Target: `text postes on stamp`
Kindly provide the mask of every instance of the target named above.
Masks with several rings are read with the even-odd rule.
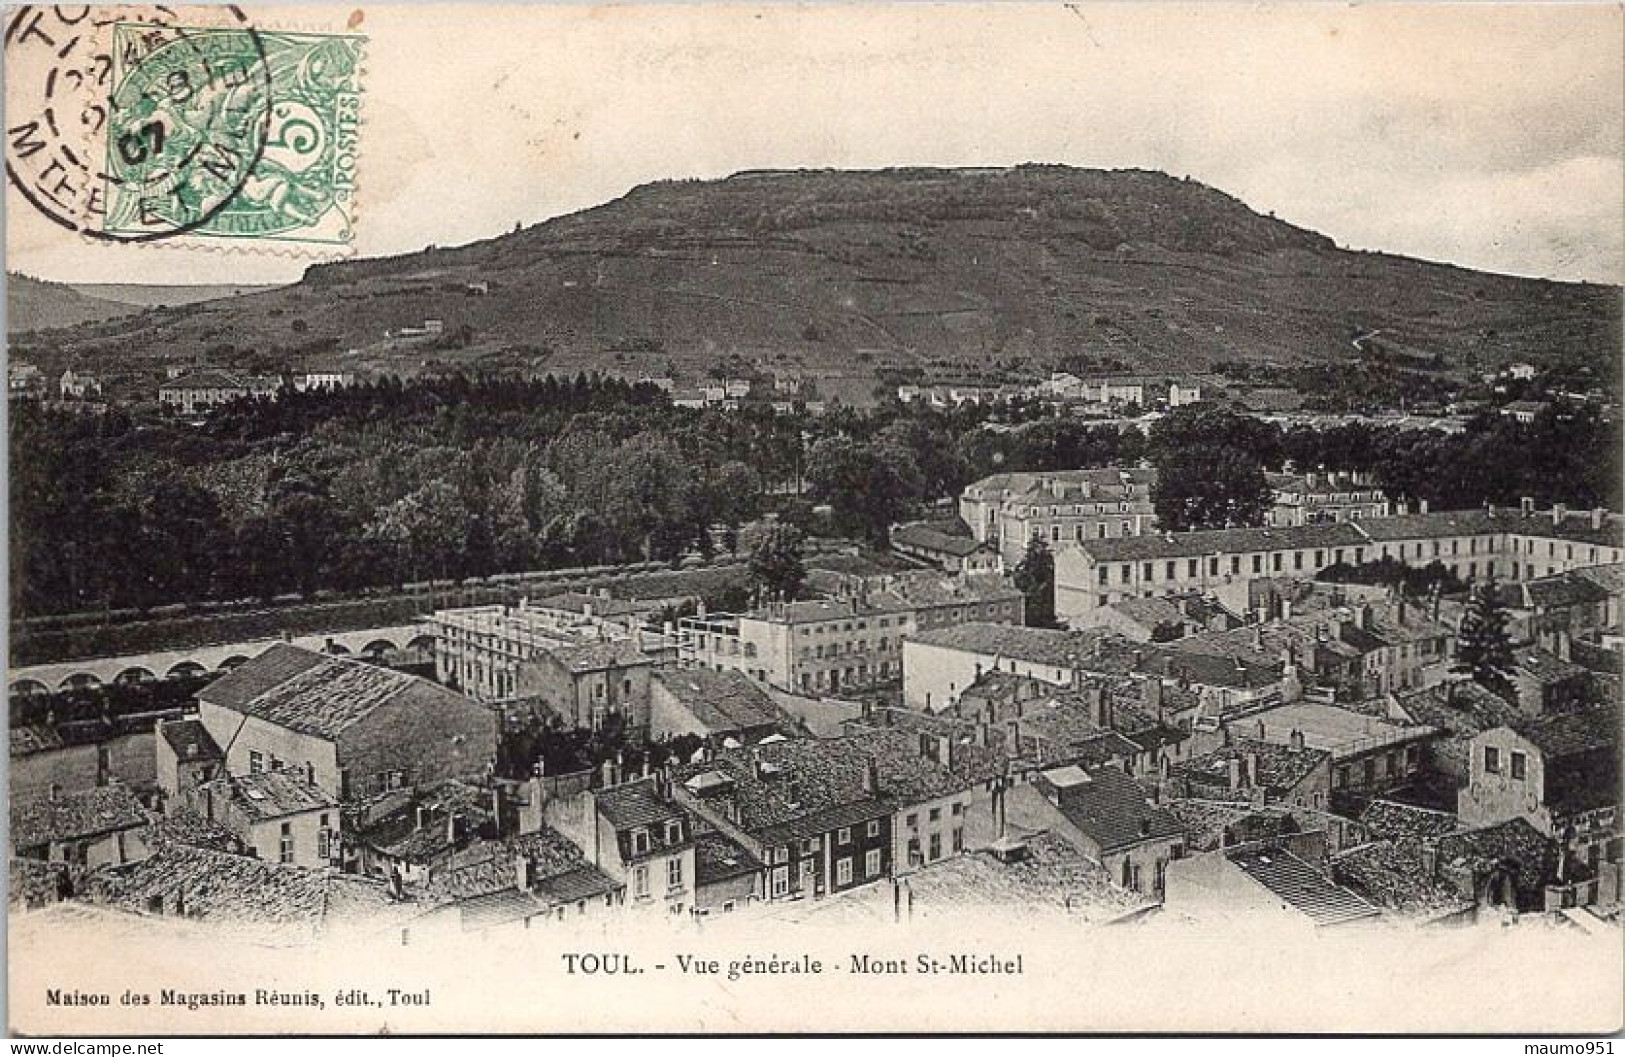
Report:
[[[98,241],[261,247],[323,255],[347,253],[354,240],[363,37],[260,27],[234,7],[169,7],[133,5],[79,8],[23,8],[7,21],[8,78],[7,175],[14,188],[49,220]]]
[[[115,29],[113,86],[108,123],[108,187],[104,232],[115,237],[134,235],[154,225],[196,237],[250,241],[263,240],[346,246],[353,240],[361,38],[348,36],[232,29],[178,30],[153,53],[135,44],[147,27],[119,25]],[[155,126],[175,138],[157,144]],[[262,63],[265,78],[243,75]],[[203,82],[195,83],[193,67],[201,61]]]

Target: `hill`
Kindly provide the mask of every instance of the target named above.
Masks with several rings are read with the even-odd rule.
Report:
[[[1608,378],[1617,373],[1620,293],[1617,288],[1501,276],[1390,255],[1342,250],[1322,235],[1258,213],[1221,191],[1159,173],[1024,166],[1011,169],[751,172],[716,181],[655,182],[601,206],[462,247],[313,266],[295,286],[81,327],[59,339],[70,359],[188,354],[247,368],[321,355],[403,373],[444,366],[663,374],[745,364],[869,375],[883,368],[939,375],[998,367],[1042,370],[1070,356],[1135,371],[1198,371],[1220,364],[1336,368],[1379,351],[1459,375],[1513,361],[1588,363]],[[428,319],[444,321],[440,335],[400,334]]]
[[[114,318],[138,311],[136,306],[81,293],[69,285],[40,280],[8,272],[6,283],[6,327],[9,334],[49,328],[75,326],[83,323]]]
[[[73,289],[92,297],[142,308],[149,307],[173,307],[276,289],[276,284],[258,285],[173,285],[151,284],[73,284]]]

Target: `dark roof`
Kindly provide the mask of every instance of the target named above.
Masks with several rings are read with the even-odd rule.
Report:
[[[426,863],[455,850],[480,830],[490,818],[489,800],[485,790],[460,781],[449,780],[419,792],[399,809],[355,827],[354,839],[388,856],[414,863]],[[463,817],[463,835],[460,840],[452,831],[452,818]],[[423,825],[418,822],[421,809]]]
[[[895,527],[889,535],[893,546],[909,546],[959,557],[967,557],[979,551],[988,550],[987,546],[970,536],[951,535],[924,523],[913,523]]]
[[[1424,857],[1422,841],[1412,838],[1398,840],[1384,839],[1343,852],[1334,859],[1333,868],[1335,878],[1386,909],[1424,919],[1441,917],[1469,909],[1474,905],[1447,882],[1433,877]]]
[[[275,864],[255,858],[173,843],[140,862],[93,874],[92,887],[95,900],[138,912],[148,912],[149,900],[162,899],[167,913],[179,895],[187,917],[240,924],[319,929],[336,918],[385,912],[391,906],[383,884],[328,870]]]
[[[1547,880],[1555,876],[1557,861],[1557,845],[1520,816],[1504,822],[1445,835],[1439,838],[1437,845],[1437,861],[1441,867],[1478,877],[1504,863],[1515,863],[1519,891],[1527,893],[1537,891]]]
[[[1584,678],[1587,674],[1587,669],[1580,665],[1561,659],[1557,655],[1537,646],[1517,647],[1513,652],[1513,659],[1517,670],[1543,685],[1550,685],[1576,679]]]
[[[1360,817],[1360,823],[1373,838],[1379,840],[1395,840],[1405,838],[1433,839],[1461,828],[1461,823],[1455,814],[1377,798],[1370,803]]]
[[[322,665],[327,659],[324,655],[299,647],[280,644],[272,646],[247,663],[208,685],[198,696],[212,704],[239,710],[261,695],[294,677]]]
[[[248,388],[248,381],[244,378],[226,371],[214,369],[204,369],[183,375],[160,384],[160,390]]]
[[[296,646],[277,645],[199,692],[199,700],[233,709],[298,732],[332,740],[346,728],[384,706],[399,702],[421,702],[442,707],[455,703],[470,703],[468,698],[423,678],[343,657],[328,657]]]
[[[1220,747],[1202,755],[1193,757],[1173,766],[1169,773],[1183,777],[1202,787],[1202,794],[1222,798],[1248,796],[1247,788],[1231,790],[1229,786],[1230,763],[1236,761],[1244,777],[1249,758],[1256,764],[1256,778],[1259,785],[1273,794],[1284,794],[1308,777],[1320,766],[1329,762],[1332,756],[1328,751],[1307,747],[1298,750],[1285,745],[1251,739],[1238,739],[1234,744]]]
[[[1538,747],[1548,760],[1600,750],[1618,746],[1620,741],[1620,720],[1618,711],[1611,706],[1549,716],[1514,724],[1515,732]]]
[[[173,843],[229,852],[241,850],[241,842],[237,835],[220,823],[206,819],[193,810],[184,807],[172,811],[154,822],[147,832],[146,839],[149,848],[156,848]]]
[[[1102,852],[1109,852],[1148,840],[1184,837],[1185,831],[1178,819],[1167,811],[1150,803],[1145,788],[1114,766],[1104,766],[1088,772],[1076,767],[1061,768],[1069,776],[1064,778],[1056,770],[1044,773],[1055,794],[1055,805],[1069,821],[1099,846]]]
[[[714,732],[741,730],[777,724],[786,718],[770,696],[740,671],[717,672],[701,668],[655,670],[651,679],[681,702],[699,722]]]
[[[23,849],[61,841],[87,838],[146,825],[148,818],[134,794],[122,784],[113,784],[54,797],[10,802],[10,835],[13,848]]]
[[[1084,541],[1076,547],[1097,561],[1151,560],[1239,553],[1264,552],[1316,548],[1354,547],[1366,544],[1366,539],[1353,524],[1339,522],[1264,528],[1239,528],[1151,534]]]
[[[617,831],[660,824],[668,820],[684,818],[684,813],[675,803],[658,796],[655,778],[646,778],[599,790],[595,793],[598,813]]]
[[[215,761],[223,759],[223,753],[200,720],[192,718],[162,724],[159,729],[179,760],[208,760]]]
[[[717,883],[759,871],[764,864],[736,842],[716,831],[697,835],[695,847],[696,871],[696,884],[700,886]]]
[[[595,616],[610,617],[636,615],[654,611],[658,607],[655,603],[637,603],[576,591],[568,591],[528,603],[528,609],[551,609],[583,614],[590,610]]]
[[[1256,844],[1227,849],[1224,853],[1228,859],[1250,878],[1281,900],[1283,906],[1305,914],[1317,927],[1332,926],[1379,915],[1378,909],[1356,893],[1335,883],[1313,866],[1283,848],[1269,844]]]
[[[1560,519],[1551,511],[1536,511],[1526,514],[1516,509],[1500,508],[1429,512],[1363,520],[1358,523],[1361,531],[1375,542],[1506,533],[1615,547],[1622,546],[1620,516],[1611,512],[1603,516],[1599,526],[1593,527],[1593,517],[1590,511],[1565,512]]]
[[[1582,575],[1580,571],[1572,570],[1552,576],[1521,582],[1524,597],[1518,604],[1547,609],[1603,602],[1612,597],[1612,593],[1592,576]],[[1520,583],[1504,585],[1516,589]]]
[[[214,796],[228,801],[249,820],[257,822],[310,812],[337,808],[338,802],[295,770],[280,770],[247,775],[222,777],[203,784],[200,788],[212,792]]]
[[[1396,699],[1403,712],[1415,722],[1439,728],[1458,740],[1470,739],[1487,730],[1522,722],[1526,717],[1517,706],[1472,680],[1455,680],[1412,692],[1396,694]]]
[[[579,847],[552,829],[544,828],[537,832],[502,840],[480,840],[454,852],[441,864],[433,867],[422,893],[432,903],[458,902],[506,890],[517,890],[518,878],[517,862],[522,857],[531,864],[533,889],[550,879],[570,875],[589,867]]]

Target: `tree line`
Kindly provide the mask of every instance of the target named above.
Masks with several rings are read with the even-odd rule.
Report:
[[[114,409],[101,416],[79,416],[25,404],[13,408],[11,433],[11,603],[14,616],[303,594],[552,568],[678,558],[736,545],[738,529],[770,513],[805,533],[838,534],[882,544],[895,521],[944,512],[934,506],[988,473],[1152,463],[1166,482],[1187,481],[1183,497],[1164,484],[1157,497],[1171,527],[1253,522],[1262,515],[1262,473],[1290,459],[1303,469],[1372,470],[1392,496],[1430,500],[1437,509],[1534,498],[1581,507],[1618,504],[1619,459],[1613,429],[1590,412],[1548,413],[1529,426],[1487,416],[1458,436],[1350,425],[1328,430],[1290,429],[1213,407],[1180,408],[1144,432],[1060,415],[1037,403],[938,409],[889,401],[867,411],[839,405],[822,415],[749,407],[736,411],[678,409],[655,387],[581,375],[573,379],[457,376],[406,383],[395,380],[231,404],[199,427]],[[768,555],[760,579],[794,581],[785,555]]]

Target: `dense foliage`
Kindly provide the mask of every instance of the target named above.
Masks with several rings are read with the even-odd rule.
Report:
[[[1202,451],[1228,449],[1209,476],[1281,466],[1373,471],[1394,498],[1429,499],[1436,510],[1519,500],[1617,507],[1619,452],[1613,429],[1589,410],[1547,412],[1529,426],[1488,415],[1459,435],[1349,425],[1324,431],[1280,426],[1200,406],[1168,414],[1149,433],[1057,415],[1040,406],[941,410],[889,402],[867,413],[840,406],[819,417],[754,405],[728,412],[677,408],[657,389],[617,381],[454,377],[406,385],[391,379],[334,393],[314,392],[234,405],[200,426],[134,417],[118,408],[102,416],[74,416],[24,403],[13,408],[11,439],[11,596],[13,617],[210,600],[251,599],[547,568],[668,559],[738,543],[737,528],[771,511],[803,531],[883,538],[890,526],[990,473],[1157,462],[1168,465]],[[764,553],[758,579],[793,581],[794,567]]]

